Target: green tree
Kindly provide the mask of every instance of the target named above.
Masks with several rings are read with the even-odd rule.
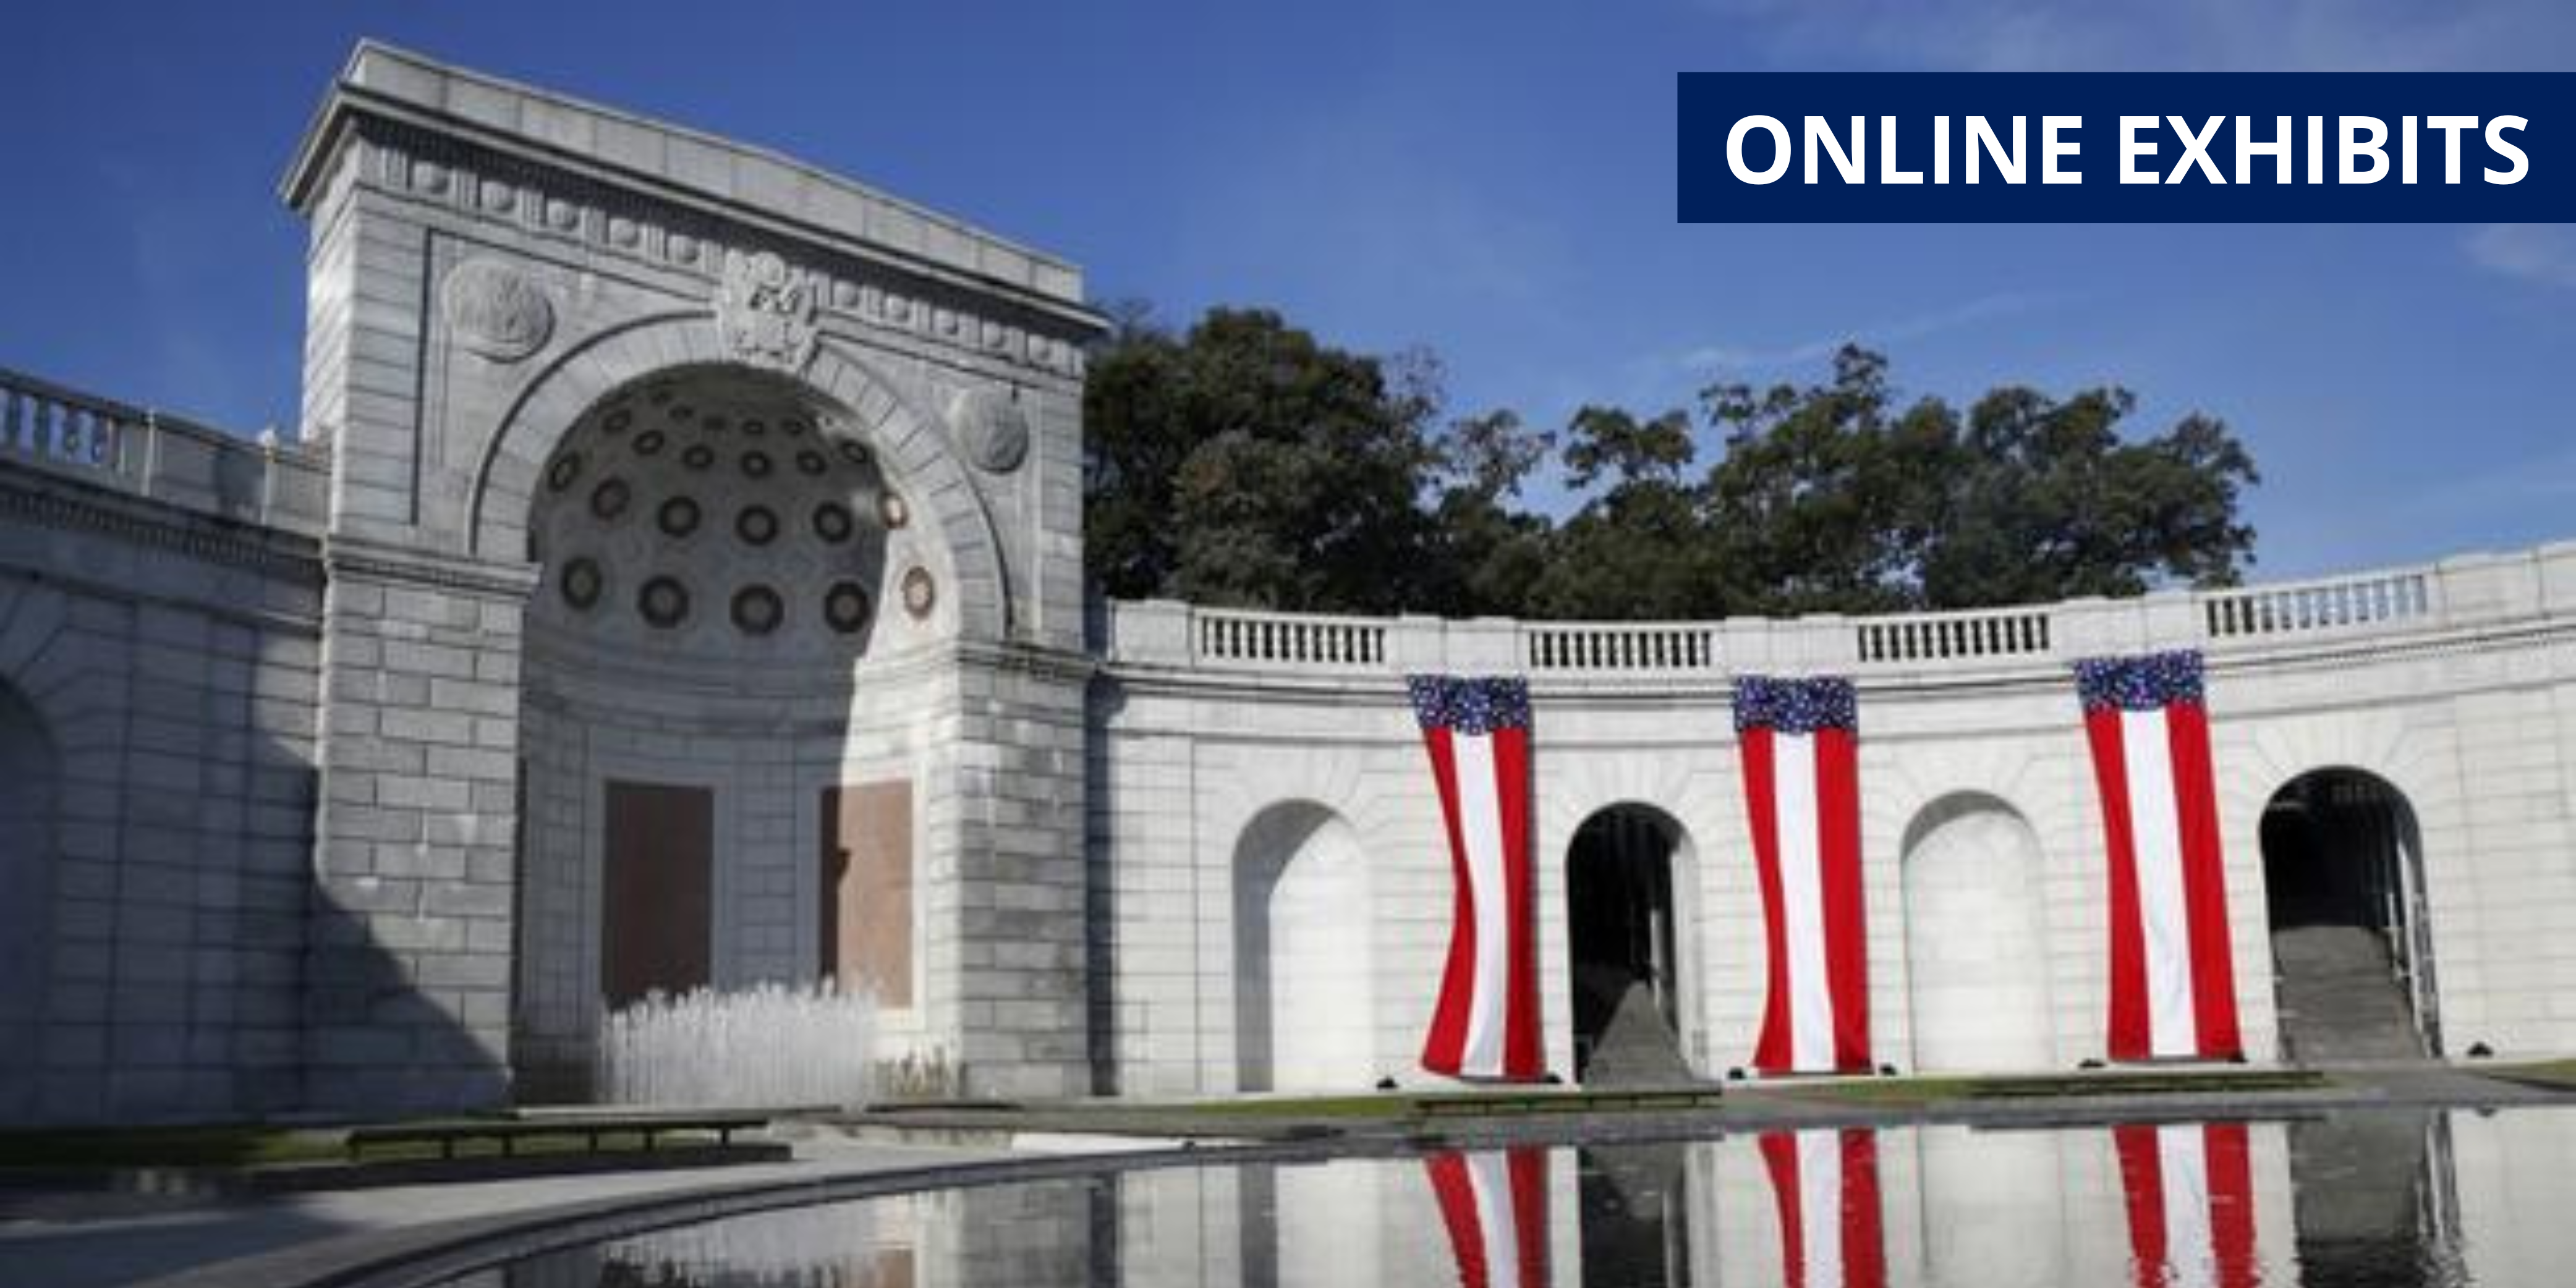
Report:
[[[1439,459],[1430,518],[1430,544],[1422,564],[1423,599],[1416,609],[1461,616],[1484,614],[1526,615],[1534,610],[1532,591],[1548,568],[1554,532],[1550,518],[1518,506],[1523,485],[1554,448],[1555,436],[1528,428],[1514,412],[1498,410],[1454,421],[1437,443]]]
[[[1848,346],[1837,355],[1830,381],[1811,386],[1776,385],[1758,392],[1742,383],[1712,387],[1701,396],[1711,424],[1725,434],[1725,451],[1705,480],[1707,515],[1731,612],[1786,614],[1826,611],[1879,611],[1912,606],[1908,576],[1933,536],[1951,433],[1948,408],[1929,400],[1899,409],[1881,355]]]
[[[1716,385],[1702,394],[1710,420],[1728,431],[1727,452],[1707,480],[1709,515],[1733,601],[1746,610],[1775,613],[1973,607],[2094,594],[2133,595],[2159,584],[2231,585],[2252,557],[2254,532],[2237,517],[2241,490],[2259,480],[2251,457],[2220,421],[2194,414],[2161,435],[2125,442],[2119,430],[2136,405],[2128,390],[2098,387],[2059,401],[2023,386],[1994,389],[1963,416],[1935,398],[1899,407],[1880,354],[1848,346],[1837,355],[1831,380],[1816,386]]]
[[[1417,611],[1612,620],[1968,607],[2234,582],[2252,558],[2254,533],[2238,516],[2242,490],[2258,481],[2252,458],[2221,421],[2195,414],[2150,437],[2124,434],[2136,400],[2122,388],[2086,389],[2061,399],[2022,386],[1996,388],[1961,411],[1938,399],[1900,397],[1883,354],[1846,346],[1821,383],[1723,384],[1701,391],[1699,424],[1683,410],[1643,417],[1618,407],[1585,405],[1558,434],[1535,431],[1506,409],[1439,423],[1439,367],[1419,352],[1382,358],[1333,348],[1267,310],[1215,309],[1178,334],[1127,306],[1093,357],[1087,394],[1086,519],[1089,568],[1107,594],[1322,612]],[[1529,506],[1522,491],[1550,462],[1579,503],[1560,521]],[[1701,468],[1703,435],[1716,438],[1716,460]]]
[[[1925,551],[1920,573],[1922,602],[1941,607],[2032,602],[2078,595],[2131,596],[2168,581],[2203,586],[2234,584],[2252,555],[2254,533],[2236,514],[2241,490],[2259,479],[2250,455],[2219,421],[2194,413],[2154,438],[2124,443],[2116,431],[2135,406],[2127,390],[2095,388],[2059,402],[2025,387],[1990,392],[1971,411],[1958,455],[1960,474],[1938,519],[1938,540]]]
[[[1700,616],[1722,603],[1699,488],[1685,480],[1697,451],[1687,413],[1675,410],[1645,420],[1617,407],[1585,406],[1570,418],[1562,460],[1569,486],[1592,494],[1554,535],[1546,565],[1529,599],[1536,615],[1565,619],[1622,620]]]
[[[1437,409],[1436,372],[1425,363],[1394,362],[1327,347],[1271,311],[1215,309],[1178,337],[1131,312],[1095,356],[1087,396],[1086,519],[1093,573],[1108,593],[1123,596],[1174,595],[1204,603],[1318,611],[1392,611],[1416,602],[1433,529],[1422,502],[1438,457],[1427,426]]]

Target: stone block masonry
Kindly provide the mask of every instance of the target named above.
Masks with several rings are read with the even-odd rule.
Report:
[[[497,1104],[509,1095],[509,1001],[513,975],[518,724],[517,664],[528,574],[332,545],[321,654],[327,685],[317,761],[326,787],[314,817],[312,944],[306,963],[304,1058],[312,1107],[358,1111],[459,1109]]]
[[[320,571],[311,542],[287,533],[245,531],[42,475],[0,471],[0,726],[0,742],[22,751],[0,783],[0,866],[9,869],[10,904],[0,909],[11,997],[0,1016],[0,1122],[156,1121],[248,1116],[302,1104],[301,1012],[318,692]]]

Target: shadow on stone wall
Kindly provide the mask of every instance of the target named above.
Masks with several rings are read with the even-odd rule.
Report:
[[[384,1107],[348,1092],[333,1075],[353,1044],[318,1024],[411,1009],[417,1028],[385,1055],[404,1065],[467,1064],[487,1088],[507,1086],[499,1067],[463,1033],[436,980],[409,979],[323,890],[314,842],[317,800],[314,741],[322,707],[317,643],[292,621],[319,597],[311,566],[287,560],[240,565],[86,536],[35,529],[39,541],[16,550],[31,568],[105,568],[114,579],[0,575],[0,703],[0,814],[9,1009],[0,1019],[0,1122],[64,1124],[238,1121],[319,1109],[375,1112]]]
[[[1085,950],[1087,982],[1086,1035],[1090,1058],[1092,1095],[1118,1095],[1116,1030],[1118,965],[1117,954],[1118,896],[1116,882],[1114,775],[1110,751],[1096,732],[1084,755],[1086,816],[1084,856],[1086,913]],[[1087,728],[1097,731],[1111,729],[1124,700],[1123,692],[1106,678],[1094,678],[1086,695]]]
[[[514,1089],[505,1053],[491,1037],[493,1018],[468,1014],[489,995],[440,976],[451,960],[481,971],[460,947],[471,923],[397,908],[354,909],[315,886],[304,992],[304,1102],[312,1110],[378,1117],[488,1109],[510,1103]],[[383,883],[394,901],[407,892],[397,878]]]

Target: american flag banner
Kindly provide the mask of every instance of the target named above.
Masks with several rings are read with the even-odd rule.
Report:
[[[1539,1147],[1502,1151],[1436,1154],[1426,1157],[1425,1164],[1447,1232],[1461,1288],[1545,1288],[1549,1284],[1546,1150]]]
[[[2253,1288],[2260,1279],[2248,1130],[2243,1123],[2125,1125],[2113,1129],[2131,1245],[2133,1275],[2138,1288]]]
[[[1764,1133],[1758,1142],[1778,1210],[1786,1288],[1884,1288],[1886,1282],[1883,1221],[1875,1132],[1865,1128]]]
[[[1422,1059],[1424,1069],[1457,1077],[1533,1081],[1544,1074],[1538,1004],[1530,826],[1530,708],[1525,680],[1503,677],[1415,676],[1408,683],[1441,800],[1455,883],[1452,932],[1442,984]]]
[[[1872,1063],[1867,991],[1867,950],[1860,860],[1855,689],[1848,679],[1785,679],[1745,676],[1735,686],[1734,712],[1764,911],[1769,970],[1766,1009],[1752,1061],[1765,1073],[1868,1070]]]
[[[2081,661],[2075,669],[2103,814],[2109,869],[2110,988],[2108,1048],[2111,1059],[2129,1061],[2168,1058],[2230,1059],[2242,1055],[2201,658],[2188,651]]]

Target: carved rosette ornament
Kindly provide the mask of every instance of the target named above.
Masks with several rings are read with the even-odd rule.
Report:
[[[495,260],[478,258],[460,264],[447,274],[440,293],[441,311],[454,337],[468,351],[497,362],[517,362],[543,348],[554,328],[554,306],[542,287],[522,272]]]
[[[721,345],[729,355],[744,362],[791,372],[801,371],[813,354],[817,339],[817,284],[806,271],[791,266],[775,253],[727,250],[713,303]]]
[[[908,614],[916,620],[928,619],[936,603],[936,584],[932,575],[926,568],[917,565],[907,570],[900,582],[901,601]]]
[[[958,429],[964,454],[979,468],[993,474],[1006,474],[1017,468],[1026,458],[1030,438],[1027,418],[1014,392],[1008,393],[990,389],[961,391],[951,405],[951,419]]]

